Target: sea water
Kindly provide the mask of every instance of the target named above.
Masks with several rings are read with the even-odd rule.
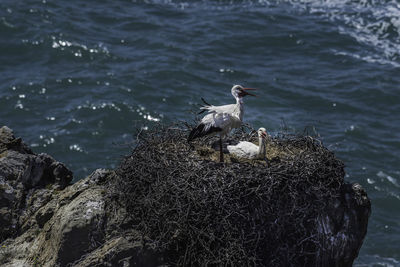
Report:
[[[215,105],[233,103],[230,89],[234,83],[258,88],[257,98],[246,97],[244,121],[256,128],[263,126],[272,134],[285,129],[294,132],[310,131],[320,135],[321,140],[346,164],[346,181],[360,183],[366,190],[372,202],[372,213],[366,238],[355,266],[400,266],[400,2],[393,0],[334,0],[264,1],[260,0],[198,1],[149,0],[145,1],[107,1],[1,0],[0,5],[0,124],[9,126],[37,153],[44,152],[65,163],[74,173],[74,181],[79,180],[98,168],[112,168],[117,166],[122,156],[129,152],[138,130],[145,130],[159,122],[192,121],[202,97]]]

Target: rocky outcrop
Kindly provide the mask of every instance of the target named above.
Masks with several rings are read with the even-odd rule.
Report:
[[[105,203],[104,199],[105,189],[100,183],[110,172],[99,169],[85,179],[71,185],[72,173],[61,163],[56,161],[50,156],[46,154],[35,155],[19,138],[15,138],[11,130],[3,126],[0,130],[0,201],[1,239],[0,264],[8,266],[31,266],[40,263],[40,266],[65,266],[78,260],[86,253],[96,248],[104,242],[103,226],[105,219]]]
[[[3,264],[13,266],[30,266],[36,263],[42,266],[53,266],[57,265],[64,266],[77,260],[84,254],[96,247],[99,242],[103,242],[102,225],[105,217],[103,196],[105,189],[92,183],[92,176],[62,190],[53,190],[50,192],[44,192],[49,189],[36,190],[41,195],[48,195],[43,201],[37,202],[38,197],[35,197],[30,200],[30,206],[39,206],[32,210],[28,208],[31,214],[25,221],[21,228],[20,234],[14,239],[7,239],[2,244],[4,249],[13,256],[5,259],[4,255],[2,259]]]
[[[171,264],[165,261],[165,251],[159,248],[157,242],[140,232],[123,206],[114,201],[109,188],[118,175],[112,170],[99,169],[83,179],[71,185],[72,172],[47,154],[36,154],[18,138],[14,137],[12,130],[6,127],[1,127],[0,135],[0,266],[158,266]],[[317,228],[319,244],[314,262],[319,266],[350,266],[356,257],[365,236],[370,212],[370,201],[359,184],[347,185],[343,186],[340,196],[329,204],[330,209],[323,210],[318,218]],[[178,230],[172,238],[180,238]]]
[[[72,181],[72,172],[65,167],[62,163],[56,161],[50,156],[46,154],[35,155],[29,147],[24,144],[20,138],[15,138],[11,129],[3,126],[0,130],[0,221],[2,226],[0,230],[0,241],[13,236],[20,234],[25,230],[24,226],[32,215],[52,198],[52,190],[62,190]]]
[[[357,256],[363,240],[367,232],[368,220],[371,210],[371,204],[364,189],[358,183],[346,184],[342,187],[341,194],[336,200],[330,203],[329,207],[318,217],[319,249],[316,256],[318,266],[336,266],[340,267],[351,266],[354,260]]]
[[[121,230],[114,227],[125,215],[120,211],[117,217],[106,212],[106,190],[105,181],[112,178],[114,172],[102,169],[98,169],[89,176],[70,186],[72,178],[72,172],[61,163],[56,161],[50,156],[46,154],[35,155],[19,138],[15,138],[11,129],[2,126],[0,133],[0,218],[1,227],[0,266],[6,266],[94,266],[126,266],[122,264],[138,264],[155,261],[144,253],[140,235],[134,231],[125,231],[123,236],[117,234]],[[107,230],[112,234],[106,235]]]

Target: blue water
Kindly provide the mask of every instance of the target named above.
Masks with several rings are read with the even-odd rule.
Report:
[[[373,208],[366,239],[354,266],[400,266],[400,2],[392,0],[377,0],[229,1],[169,1],[159,0],[137,1],[108,1],[0,0],[0,124],[9,126],[38,153],[45,151],[72,169],[77,181],[99,167],[114,168],[121,156],[128,153],[136,130],[149,127],[159,121],[193,120],[192,111],[203,97],[214,104],[233,103],[230,89],[233,84],[259,88],[257,98],[247,98],[244,120],[256,127],[263,126],[273,133],[287,126],[293,131],[302,132],[305,127],[314,127],[325,144],[346,163],[347,181],[360,183],[368,192]]]

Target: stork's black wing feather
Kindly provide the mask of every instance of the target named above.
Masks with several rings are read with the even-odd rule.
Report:
[[[206,106],[211,106],[211,104],[210,104],[206,101],[205,100],[202,96],[201,99]],[[208,111],[206,109],[202,109],[198,114],[201,114],[205,112],[206,111]]]
[[[203,102],[204,103],[208,106],[211,106],[211,104],[207,103],[202,96],[201,99]]]
[[[206,131],[206,125],[202,123],[200,123],[194,128],[193,128],[188,137],[188,142],[192,141],[193,139],[205,136],[210,134],[213,133],[222,131],[222,129],[218,127],[209,127]]]

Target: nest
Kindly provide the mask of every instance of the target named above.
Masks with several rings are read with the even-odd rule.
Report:
[[[163,259],[165,265],[220,266],[312,266],[314,262],[313,257],[318,247],[318,236],[316,228],[316,219],[330,201],[338,197],[344,175],[343,164],[316,139],[309,136],[302,136],[282,134],[268,141],[267,154],[270,160],[270,165],[261,160],[245,161],[227,159],[227,163],[219,163],[214,161],[212,156],[214,152],[204,153],[208,146],[215,141],[216,137],[209,137],[198,140],[191,144],[187,143],[188,130],[177,127],[160,126],[138,135],[138,141],[131,155],[127,156],[116,170],[117,176],[110,186],[111,197],[128,211],[130,226],[141,233]],[[240,131],[232,137],[239,140],[253,140],[256,135]]]

